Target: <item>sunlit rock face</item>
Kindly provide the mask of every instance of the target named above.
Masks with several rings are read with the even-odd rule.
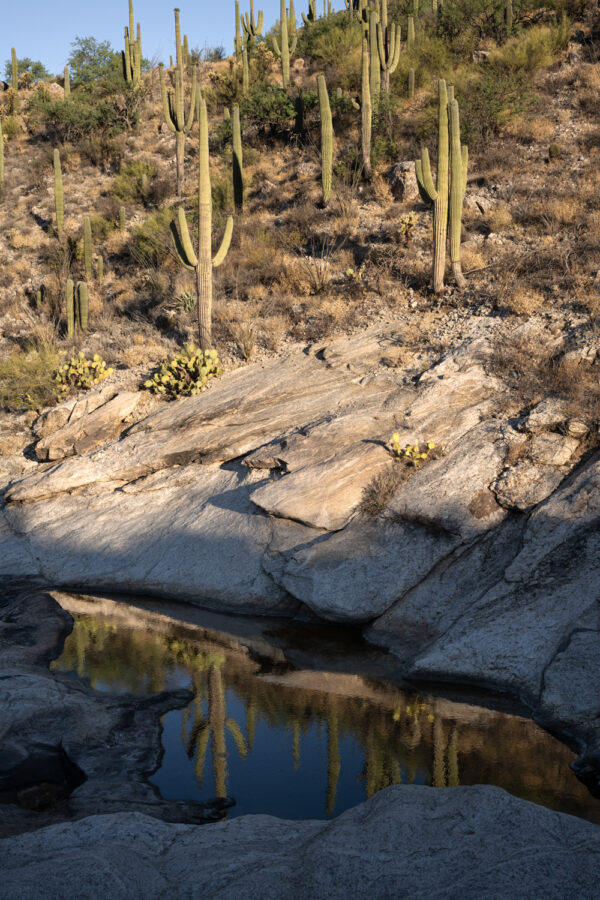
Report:
[[[49,433],[49,418],[40,427],[44,452],[76,454],[42,466],[7,485],[0,514],[0,576],[39,585],[125,591],[180,599],[216,609],[258,614],[318,617],[368,628],[369,638],[398,653],[410,676],[482,684],[519,695],[553,726],[575,729],[584,747],[600,750],[596,703],[581,704],[574,723],[571,697],[590,666],[600,668],[596,640],[564,649],[582,626],[598,635],[597,611],[600,594],[600,463],[596,454],[583,462],[584,438],[569,431],[564,408],[543,403],[519,420],[501,414],[502,383],[487,371],[491,345],[486,339],[467,341],[430,366],[389,367],[400,338],[391,327],[380,326],[269,362],[253,364],[223,377],[207,393],[163,406],[140,419],[128,396],[80,406],[81,414]],[[362,505],[365,492],[394,467],[388,447],[393,432],[402,446],[432,441],[438,456],[406,472],[390,492],[377,497],[379,514],[366,518]],[[556,674],[546,701],[545,672]],[[83,451],[88,432],[95,447]]]

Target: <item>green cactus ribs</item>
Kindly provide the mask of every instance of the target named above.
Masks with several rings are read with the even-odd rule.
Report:
[[[185,137],[190,131],[194,123],[197,76],[196,66],[193,70],[189,109],[186,117],[185,110],[185,96],[184,73],[185,65],[183,57],[184,53],[181,38],[179,10],[175,8],[175,31],[177,63],[174,75],[174,92],[167,92],[165,81],[163,63],[159,65],[160,86],[164,117],[168,128],[176,137],[176,163],[177,195],[181,197],[183,190]]]
[[[199,126],[198,179],[198,244],[196,253],[192,244],[184,209],[178,208],[178,223],[172,222],[172,232],[176,250],[181,264],[187,268],[195,271],[196,278],[199,342],[203,352],[210,350],[212,343],[212,270],[222,264],[229,250],[233,228],[233,218],[229,215],[223,239],[218,252],[212,257],[211,243],[212,233],[212,205],[209,160],[208,126],[206,104],[198,89],[196,97],[196,103]]]
[[[54,187],[55,205],[57,233],[59,240],[62,239],[64,232],[64,193],[61,167],[60,154],[59,149],[54,149]]]
[[[233,105],[232,128],[232,154],[233,176],[234,200],[235,207],[237,212],[241,212],[243,208],[244,194],[243,156],[239,105]]]
[[[294,53],[296,48],[297,42],[293,4],[290,5],[290,14],[288,14],[286,7],[286,0],[280,0],[280,9],[279,42],[276,35],[272,35],[272,44],[275,55],[281,60],[282,80],[282,84],[284,88],[288,86],[290,81],[290,58]]]
[[[322,182],[322,197],[324,206],[328,203],[331,194],[332,182],[333,152],[333,132],[331,111],[325,78],[323,74],[319,74],[317,78],[321,125],[321,160]]]

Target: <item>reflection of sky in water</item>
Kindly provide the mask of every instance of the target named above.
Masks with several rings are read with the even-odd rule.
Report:
[[[181,688],[191,689],[196,697],[186,708],[169,711],[163,718],[163,763],[150,779],[165,799],[198,801],[228,795],[237,801],[229,816],[261,812],[287,818],[321,818],[340,813],[393,782],[444,785],[494,783],[517,795],[600,823],[600,805],[568,769],[574,754],[530,720],[412,692],[351,675],[298,670],[282,662],[281,652],[258,662],[229,637],[222,643],[193,628],[154,631],[150,622],[140,629],[107,616],[79,615],[61,656],[51,668],[81,679],[99,691],[137,694]]]

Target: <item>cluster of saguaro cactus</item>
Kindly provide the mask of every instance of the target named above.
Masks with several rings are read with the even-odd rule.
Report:
[[[280,13],[279,42],[274,34],[272,37],[272,43],[275,54],[281,61],[282,79],[282,83],[284,88],[289,85],[290,77],[290,58],[295,52],[297,40],[295,14],[293,0],[290,0],[290,8],[289,15],[286,6],[286,0],[280,0]]]
[[[64,195],[60,156],[59,149],[54,149],[54,191],[57,234],[59,239],[62,239],[64,231]]]
[[[194,121],[197,74],[196,67],[193,71],[190,102],[187,117],[184,106],[185,98],[183,48],[181,41],[181,36],[179,16],[179,9],[175,9],[175,22],[177,65],[174,73],[175,93],[167,92],[164,75],[163,64],[159,65],[161,94],[164,114],[167,126],[171,132],[176,135],[176,162],[177,194],[181,197],[183,186],[183,177],[185,137],[191,129]]]
[[[328,203],[331,194],[332,182],[333,150],[333,135],[332,118],[325,76],[320,73],[317,77],[321,127],[321,163],[322,185],[322,197],[324,206]]]
[[[134,27],[133,0],[129,0],[129,25],[125,27],[125,48],[122,54],[123,66],[123,72],[125,80],[136,87],[140,85],[141,81],[142,61],[141,27],[138,21],[136,31]]]
[[[85,282],[79,282],[76,289],[73,280],[69,278],[66,283],[65,292],[67,331],[68,336],[73,337],[76,324],[83,331],[87,330],[89,317],[89,298],[88,287]]]
[[[244,195],[243,160],[243,155],[241,134],[240,113],[239,105],[234,105],[232,119],[232,154],[233,176],[234,203],[237,211],[239,212],[243,209]]]
[[[436,180],[435,185],[432,178],[428,150],[422,147],[421,159],[416,161],[416,172],[419,189],[424,200],[433,206],[433,290],[437,293],[444,289],[444,283],[449,204],[450,199],[450,239],[452,270],[458,287],[463,287],[465,283],[460,261],[460,244],[462,205],[466,186],[468,155],[466,147],[461,147],[458,103],[455,99],[452,85],[449,93],[445,81],[441,78],[438,83],[438,150]]]
[[[310,26],[311,24],[317,20],[316,0],[308,0],[309,4],[308,14],[303,13],[301,14],[303,22],[306,26]]]
[[[211,249],[212,229],[212,205],[209,160],[208,128],[206,104],[198,89],[196,99],[199,128],[198,201],[198,242],[197,253],[192,245],[184,209],[180,207],[178,211],[178,225],[172,222],[172,230],[176,248],[181,263],[188,269],[195,270],[196,282],[199,337],[200,346],[203,351],[211,350],[212,340],[212,270],[222,264],[229,250],[233,228],[233,218],[229,215],[220,249],[213,258]]]

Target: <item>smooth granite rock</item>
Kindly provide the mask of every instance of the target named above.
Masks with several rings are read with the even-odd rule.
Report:
[[[596,900],[600,862],[600,827],[513,797],[497,787],[482,786],[439,789],[411,785],[390,787],[331,821],[284,821],[268,816],[245,816],[226,822],[197,826],[166,824],[146,815],[129,813],[88,817],[75,823],[58,825],[0,841],[0,900],[61,900],[68,897],[95,900],[99,894],[112,900],[171,898],[295,900],[302,897],[327,900],[388,900],[393,897],[460,898],[464,900],[533,900],[542,896],[548,900]]]

